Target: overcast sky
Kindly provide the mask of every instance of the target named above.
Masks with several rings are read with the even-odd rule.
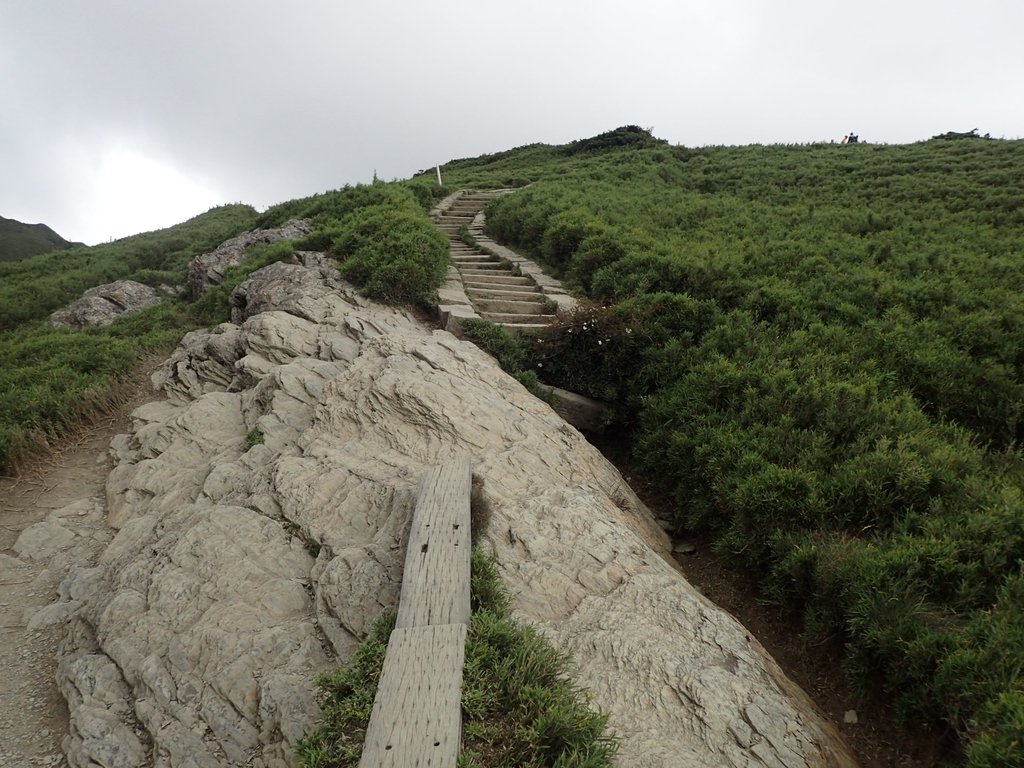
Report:
[[[235,0],[0,0],[0,215],[31,223],[44,222],[69,239],[94,243],[172,224],[224,202],[247,202],[257,207],[378,177],[403,178],[436,163],[535,142],[562,143],[631,123],[652,128],[658,137],[689,146],[830,140],[852,131],[873,142],[901,143],[974,128],[1008,139],[1024,136],[1024,2],[1020,0],[861,0],[845,4],[794,0],[645,1],[551,0],[413,2],[409,0]]]

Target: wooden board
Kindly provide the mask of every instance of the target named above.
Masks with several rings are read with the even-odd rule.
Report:
[[[455,768],[461,745],[461,697],[466,627],[463,623],[396,629],[392,633],[365,740],[359,768]]]
[[[396,627],[401,628],[431,625],[468,624],[470,613],[470,574],[471,542],[470,519],[471,467],[469,459],[460,459],[434,468],[427,472],[420,483],[408,541]]]

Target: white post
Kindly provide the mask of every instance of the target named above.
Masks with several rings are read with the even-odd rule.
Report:
[[[440,168],[440,167],[439,163],[436,167],[437,174],[437,178],[439,186],[443,186]]]

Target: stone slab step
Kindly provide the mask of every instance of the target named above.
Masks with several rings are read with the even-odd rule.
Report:
[[[522,286],[521,290],[502,289],[492,288],[485,289],[471,288],[466,288],[465,291],[470,298],[515,300],[526,301],[536,301],[538,296],[544,296],[539,287],[535,286]]]
[[[554,315],[536,314],[508,313],[479,311],[481,317],[497,324],[511,323],[514,324],[534,324],[545,326],[549,324],[553,319]]]
[[[466,288],[479,288],[483,289],[494,288],[500,288],[508,286],[525,286],[534,285],[530,279],[526,277],[521,277],[489,274],[487,271],[478,271],[462,275]]]
[[[548,323],[540,324],[508,323],[503,322],[496,325],[498,325],[511,333],[523,335],[539,335],[548,327]]]
[[[516,276],[509,273],[502,273],[495,270],[479,269],[465,269],[460,271],[464,280],[468,282],[501,283],[512,285],[528,285],[533,284],[529,277],[521,276]]]
[[[512,313],[534,315],[554,314],[545,311],[546,305],[544,301],[520,301],[504,299],[476,299],[473,303],[478,312]]]
[[[489,261],[477,259],[473,260],[463,260],[455,259],[455,262],[460,269],[482,269],[492,271],[507,271],[511,275],[511,268],[506,264],[500,261]]]

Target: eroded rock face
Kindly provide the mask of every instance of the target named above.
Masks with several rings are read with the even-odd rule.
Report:
[[[309,233],[312,229],[311,221],[303,219],[292,219],[279,228],[273,229],[258,229],[243,233],[222,243],[216,250],[196,257],[189,265],[188,285],[192,298],[197,298],[212,286],[221,284],[224,280],[226,270],[243,262],[248,256],[249,249],[257,245],[273,244],[280,241],[299,238]]]
[[[695,591],[666,559],[665,535],[613,467],[575,431],[471,344],[362,299],[330,269],[277,263],[256,273],[235,291],[233,323],[189,334],[153,379],[168,398],[136,409],[131,434],[118,437],[111,446],[118,463],[107,483],[108,520],[117,532],[95,565],[74,570],[60,589],[70,614],[59,673],[72,713],[72,733],[66,743],[71,766],[292,766],[295,742],[317,719],[313,676],[345,659],[381,613],[396,608],[414,488],[429,465],[469,454],[490,514],[480,533],[516,597],[515,611],[577,657],[577,681],[589,687],[622,740],[621,766],[853,766],[843,742],[738,623]],[[44,547],[42,540],[26,539],[25,548]]]
[[[129,280],[122,280],[89,289],[77,300],[67,307],[51,314],[50,319],[53,326],[77,330],[88,327],[100,327],[109,325],[121,316],[130,314],[160,303],[161,299],[157,290],[144,284]]]

